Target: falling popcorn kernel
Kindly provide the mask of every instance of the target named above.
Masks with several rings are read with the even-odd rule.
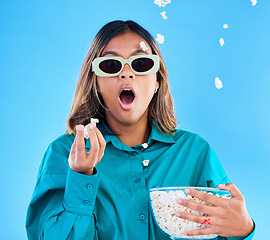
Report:
[[[255,6],[257,4],[257,0],[251,0],[252,4],[252,6]]]
[[[166,12],[164,11],[160,13],[163,18],[163,19],[167,19]]]
[[[221,80],[217,77],[215,79],[215,84],[216,88],[220,89],[221,88],[223,87]]]
[[[149,160],[144,160],[143,162],[143,166],[148,166],[149,164]]]
[[[171,3],[171,0],[163,1],[165,0],[155,0],[154,3],[154,4],[159,6],[160,7],[164,7],[168,4]]]
[[[220,38],[219,42],[220,40],[220,46],[223,46],[225,43],[223,38]]]
[[[161,44],[165,43],[164,42],[164,36],[160,34],[157,34],[157,36],[156,41]]]
[[[223,28],[227,29],[229,27],[227,26],[229,25],[225,24],[224,23]]]
[[[142,40],[140,43],[140,47],[141,47],[143,51],[146,51],[148,48],[144,42]]]

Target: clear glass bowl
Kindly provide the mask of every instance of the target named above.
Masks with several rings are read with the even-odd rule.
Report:
[[[174,213],[178,211],[190,212],[199,215],[205,215],[205,219],[207,216],[206,215],[182,206],[175,201],[179,198],[183,198],[192,199],[197,202],[204,204],[208,204],[201,200],[192,197],[185,193],[185,189],[189,188],[201,191],[212,194],[219,197],[227,198],[231,197],[230,192],[216,188],[198,187],[163,187],[161,188],[153,188],[149,190],[150,199],[152,211],[154,218],[155,223],[161,231],[164,234],[174,240],[179,239],[192,239],[213,240],[218,238],[218,236],[214,234],[208,235],[192,236],[194,237],[183,235],[184,230],[190,230],[204,227],[205,225],[200,224],[188,221],[175,216]]]

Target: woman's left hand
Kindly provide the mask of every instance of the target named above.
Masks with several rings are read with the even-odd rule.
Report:
[[[215,234],[225,237],[229,237],[249,235],[254,229],[254,224],[247,211],[243,194],[239,190],[233,183],[231,183],[224,185],[220,183],[219,188],[229,191],[231,195],[230,199],[221,198],[217,196],[211,195],[204,192],[199,191],[192,189],[186,189],[186,193],[190,195],[198,198],[213,205],[209,206],[197,203],[191,200],[183,199],[178,199],[177,202],[183,206],[187,207],[200,212],[207,214],[207,216],[200,216],[192,214],[179,212],[175,215],[193,222],[200,223],[206,222],[206,227],[200,229],[187,231],[184,233],[188,236]]]

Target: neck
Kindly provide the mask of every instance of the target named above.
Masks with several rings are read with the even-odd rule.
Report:
[[[117,134],[117,137],[121,142],[130,147],[145,143],[147,142],[150,135],[151,129],[150,125],[147,120],[148,119],[144,120],[143,119],[132,124],[124,124],[117,121],[113,121],[113,119],[107,118],[107,122],[109,126],[109,127],[113,133]]]

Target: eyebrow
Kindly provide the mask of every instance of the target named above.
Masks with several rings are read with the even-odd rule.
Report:
[[[105,55],[110,55],[119,56],[119,54],[117,52],[113,51],[107,51],[103,53],[102,57],[107,56]],[[149,54],[145,51],[140,49],[135,51],[130,55],[134,55],[140,53],[142,53]]]

